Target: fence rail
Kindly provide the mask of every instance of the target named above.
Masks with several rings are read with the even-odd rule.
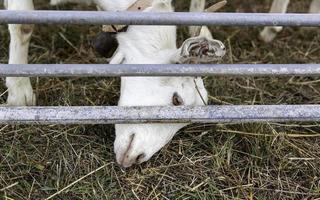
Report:
[[[255,122],[282,122],[303,121],[307,122],[312,121],[320,121],[320,105],[277,105],[245,106],[208,106],[186,107],[0,107],[0,124],[103,124],[126,123],[232,123]]]
[[[192,13],[180,12],[170,13],[126,12],[82,11],[26,11],[0,10],[0,24],[80,24],[88,24],[92,25],[103,24],[117,24],[140,25],[211,25],[234,26],[309,26],[320,27],[320,14],[288,14],[266,13]]]
[[[103,124],[126,123],[226,123],[259,122],[320,121],[320,105],[270,105],[248,106],[241,105],[237,106],[208,106],[186,107],[68,107],[0,107],[0,124]],[[68,11],[9,11],[1,10],[0,15],[0,24],[111,24],[148,25],[212,25],[235,26],[320,26],[320,14],[284,14],[244,13],[153,13],[119,12]],[[223,75],[242,75],[259,76],[263,75],[282,76],[296,75],[301,76],[320,76],[320,64],[227,64],[205,65],[126,65],[70,64],[52,65],[48,64],[12,65],[0,64],[0,77],[13,76],[62,76],[180,76]]]
[[[121,65],[99,64],[9,64],[0,64],[0,77],[12,76],[19,77],[35,77],[33,76],[42,77],[48,76],[63,77],[71,77],[75,76],[80,77],[89,77],[93,76],[100,77],[136,76],[194,76],[217,75],[229,76],[233,75],[250,76],[268,76],[266,75],[275,76],[320,76],[320,64],[214,64],[192,65],[185,64],[175,65],[177,64],[167,65],[139,64]]]

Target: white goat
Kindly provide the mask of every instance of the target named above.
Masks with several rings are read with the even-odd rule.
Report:
[[[10,43],[9,60],[9,64],[28,64],[28,54],[29,44],[33,30],[34,25],[20,24],[10,24],[9,27],[10,35],[11,39]],[[7,104],[13,106],[36,105],[36,100],[31,84],[30,79],[25,77],[7,77],[6,80],[6,85],[8,89],[8,95]],[[71,2],[75,3],[96,4],[99,9],[109,11],[121,11],[126,10],[135,3],[140,0],[51,0],[50,4],[55,5],[61,3]],[[4,0],[5,7],[10,10],[34,10],[34,5],[33,0]],[[192,0],[193,3],[190,5],[197,5],[195,2],[199,0]]]
[[[274,27],[265,27],[263,31],[260,34],[260,38],[267,43],[270,42],[276,37],[277,33],[281,32],[283,29],[284,28],[280,26],[276,26]],[[274,0],[271,8],[270,13],[286,13],[287,11],[288,6],[290,2],[290,0]],[[309,12],[312,13],[320,13],[320,0],[313,0],[310,6]]]
[[[130,26],[126,32],[118,35],[117,37],[119,44],[118,53],[110,63],[137,64],[158,64],[185,63],[191,61],[198,60],[198,62],[213,62],[221,59],[225,53],[225,46],[219,41],[213,40],[208,29],[203,28],[199,37],[194,37],[189,39],[184,42],[181,48],[177,49],[176,44],[176,26]],[[119,106],[178,106],[182,105],[187,106],[203,105],[207,103],[207,92],[201,78],[193,77],[121,77],[121,94],[119,102]],[[171,140],[176,133],[187,124],[119,124],[115,126],[116,130],[116,138],[114,148],[118,163],[124,167],[129,167],[136,163],[141,163],[150,159],[154,153],[158,151]],[[171,0],[154,0],[152,7],[146,9],[145,12],[172,12]]]

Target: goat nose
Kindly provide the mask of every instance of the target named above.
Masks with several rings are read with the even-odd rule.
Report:
[[[124,155],[123,159],[121,161],[120,165],[125,168],[131,167],[131,166],[135,164],[139,164],[143,162],[143,158],[144,159],[146,155],[145,153],[140,153],[142,154],[134,155],[130,155],[128,154]]]
[[[135,148],[136,144],[134,144],[136,134],[134,133],[129,136],[128,145],[124,152],[121,154],[120,154],[121,156],[118,162],[122,167],[126,168],[130,167],[135,164],[139,164],[143,162],[146,157],[146,154],[140,150]]]

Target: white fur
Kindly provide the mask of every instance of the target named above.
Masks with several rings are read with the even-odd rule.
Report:
[[[10,47],[9,60],[9,64],[28,64],[28,56],[29,42],[31,38],[33,27],[28,25],[10,24],[9,29],[11,38]],[[36,99],[32,88],[31,83],[29,78],[21,78],[11,77],[6,79],[6,85],[8,88],[8,95],[7,104],[10,105],[15,106],[36,105]],[[121,11],[125,10],[137,0],[50,0],[50,4],[54,5],[71,2],[73,3],[96,4],[99,10],[116,11]],[[9,10],[34,10],[33,0],[4,0],[5,7]],[[123,57],[120,53],[114,57],[121,61]],[[193,3],[199,0],[192,0]],[[114,60],[113,62],[117,61],[118,60]],[[195,3],[190,4],[194,5]]]
[[[260,38],[267,43],[272,41],[277,35],[277,33],[281,32],[283,29],[283,27],[279,26],[275,26],[273,27],[265,27],[263,31],[260,34]],[[287,11],[288,6],[290,2],[290,0],[274,0],[271,7],[270,13],[286,13]],[[313,1],[310,6],[309,12],[312,13],[320,13],[320,0],[313,0]]]
[[[191,77],[121,77],[121,94],[119,102],[119,106],[173,106],[172,101],[173,94],[176,93],[182,98],[185,106],[204,105],[207,101],[207,92],[201,78]],[[172,26],[130,26],[127,32],[118,35],[119,47],[119,52],[124,58],[123,64],[169,64],[178,60],[182,50],[176,48],[176,27]],[[129,167],[134,164],[144,162],[148,160],[158,151],[171,140],[176,133],[187,124],[119,124],[115,126],[116,130],[116,139],[114,147],[118,163],[125,167]],[[171,0],[155,0],[152,8],[148,8],[145,12],[172,12]],[[206,28],[202,33],[206,35]],[[222,48],[223,44],[218,43]],[[219,56],[223,56],[224,52]]]

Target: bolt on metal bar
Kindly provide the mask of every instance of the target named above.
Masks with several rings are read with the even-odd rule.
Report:
[[[200,13],[178,12],[163,13],[163,12],[116,12],[94,11],[26,11],[4,10],[0,10],[0,24],[88,24],[92,25],[96,24],[111,24],[144,25],[212,25],[235,26],[313,26],[317,27],[320,26],[320,14],[290,14],[268,13]]]
[[[320,76],[320,64],[204,64],[194,65],[182,64],[178,65],[174,64],[163,65],[143,64],[118,65],[100,64],[23,64],[0,64],[0,77],[6,77],[10,76],[19,77],[43,77],[47,76],[66,77],[71,77],[75,76],[80,77],[90,77],[94,76],[107,77],[132,76],[195,76],[214,75],[229,76],[233,75],[252,76],[264,76],[268,75],[277,76]]]
[[[0,124],[113,124],[117,123],[121,124],[134,123],[234,123],[257,122],[278,122],[301,121],[307,122],[314,121],[320,121],[320,105],[274,105],[242,106],[208,106],[186,107],[97,107],[0,107]]]

